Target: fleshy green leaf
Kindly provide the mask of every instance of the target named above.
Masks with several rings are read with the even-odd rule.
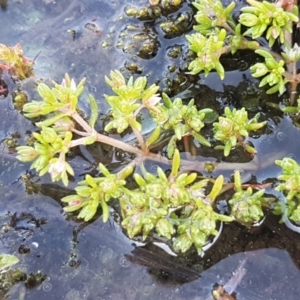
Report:
[[[98,118],[98,113],[99,113],[98,109],[98,105],[96,99],[90,93],[89,98],[91,114],[89,121],[89,125],[93,128]]]
[[[223,186],[224,180],[224,179],[223,175],[219,175],[215,181],[212,189],[209,195],[208,196],[209,199],[213,202],[219,194]]]
[[[177,176],[179,170],[180,164],[180,154],[178,150],[179,149],[175,149],[174,155],[172,161],[172,166],[171,175],[175,177],[176,176]]]
[[[19,262],[19,260],[16,256],[7,254],[0,254],[0,271],[1,271],[6,268],[10,267]]]

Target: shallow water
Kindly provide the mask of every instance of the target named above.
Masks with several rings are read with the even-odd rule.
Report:
[[[63,214],[60,198],[70,193],[76,183],[72,181],[68,189],[52,183],[48,176],[39,178],[28,173],[29,165],[18,162],[12,150],[7,147],[5,140],[18,134],[17,142],[21,144],[36,127],[12,107],[12,92],[18,88],[17,84],[8,79],[9,93],[6,98],[0,98],[0,238],[0,253],[15,254],[21,260],[12,270],[21,270],[28,278],[13,284],[0,275],[0,282],[5,288],[0,294],[0,299],[17,300],[63,299],[67,300],[136,299],[210,299],[211,291],[216,284],[223,285],[229,280],[241,261],[246,258],[246,273],[236,291],[238,299],[298,299],[300,274],[299,235],[289,230],[274,217],[270,215],[261,227],[249,230],[237,224],[226,225],[220,238],[203,258],[194,255],[175,257],[169,255],[152,243],[138,248],[122,231],[117,223],[118,216],[114,214],[108,223],[103,224],[101,216],[93,223],[86,224]],[[258,150],[255,170],[247,168],[247,164],[235,165],[244,171],[245,178],[255,177],[257,182],[271,181],[278,176],[279,168],[271,162],[288,155],[299,161],[299,129],[294,126],[289,118],[276,111],[266,107],[265,101],[280,101],[275,96],[261,96],[255,80],[250,77],[248,63],[255,58],[247,54],[236,62],[230,60],[230,69],[223,83],[214,73],[206,79],[202,76],[193,78],[182,71],[186,63],[182,57],[172,58],[168,55],[174,46],[179,47],[183,55],[187,53],[187,43],[183,35],[191,30],[192,17],[178,36],[170,36],[161,30],[160,24],[183,13],[192,16],[192,8],[185,2],[180,9],[153,20],[141,21],[124,15],[125,6],[132,5],[133,1],[79,0],[67,1],[33,0],[29,1],[9,1],[6,9],[0,10],[0,42],[12,46],[20,41],[26,56],[32,59],[39,53],[35,65],[36,78],[27,80],[21,84],[31,100],[36,98],[34,79],[42,78],[46,83],[52,79],[59,82],[66,71],[78,82],[82,77],[87,76],[86,94],[93,93],[98,100],[101,112],[105,114],[108,108],[102,94],[110,92],[103,79],[112,69],[121,69],[126,75],[138,73],[148,77],[150,83],[156,82],[163,90],[172,96],[180,93],[183,99],[194,97],[199,106],[223,107],[227,103],[238,108],[255,99],[260,98],[259,106],[250,107],[254,113],[261,110],[263,118],[269,121],[268,127],[262,136],[252,136],[251,140]],[[102,161],[113,170],[122,163],[105,148],[99,147],[86,151],[82,149],[71,158],[79,180],[87,173],[95,171],[95,162]],[[141,44],[130,45],[135,34],[146,34],[145,40],[154,44],[153,53],[141,55]],[[198,159],[218,159],[217,155],[199,149]],[[96,33],[86,29],[87,22],[95,24],[102,33]],[[221,172],[229,179],[234,169],[227,171],[216,170],[215,174]],[[241,162],[240,154],[231,155],[231,162]],[[88,113],[88,107],[83,98],[80,104],[82,110]],[[128,24],[137,26],[135,31],[131,32],[126,28]],[[145,6],[146,0],[134,1],[135,5]],[[76,30],[75,40],[66,30]],[[168,67],[173,64],[177,66],[175,72],[170,72]],[[138,68],[129,68],[133,64],[137,64]],[[103,48],[103,42],[111,45]],[[97,128],[103,128],[100,121]],[[267,192],[275,194],[273,189]]]

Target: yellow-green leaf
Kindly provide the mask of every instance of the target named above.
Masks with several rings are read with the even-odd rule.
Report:
[[[174,155],[173,157],[172,166],[171,175],[173,176],[177,176],[179,170],[180,164],[180,154],[178,149],[175,149]]]
[[[16,256],[7,254],[1,254],[0,257],[0,271],[15,264],[19,262],[19,260]]]
[[[157,126],[154,130],[151,135],[147,140],[146,143],[147,147],[151,146],[152,145],[157,141],[160,136],[161,132],[161,127],[159,126]]]
[[[93,128],[98,118],[98,105],[96,99],[90,93],[89,98],[91,114],[89,121],[89,125]]]

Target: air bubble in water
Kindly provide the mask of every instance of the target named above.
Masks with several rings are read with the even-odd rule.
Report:
[[[282,140],[286,139],[287,135],[286,134],[282,132],[278,132],[277,135],[277,139],[280,141],[284,141]]]
[[[46,282],[42,285],[42,289],[46,292],[48,292],[52,290],[52,284],[50,282]]]
[[[128,268],[130,264],[129,260],[123,255],[122,255],[119,260],[119,265],[120,263],[121,267],[126,268]]]

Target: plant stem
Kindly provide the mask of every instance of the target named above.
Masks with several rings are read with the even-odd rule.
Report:
[[[288,71],[283,74],[285,78],[289,81],[289,89],[290,101],[290,105],[293,105],[296,99],[297,93],[297,87],[300,82],[300,74],[297,74],[296,65],[296,63],[295,62],[291,62],[287,64],[287,67]]]
[[[140,146],[144,153],[148,153],[149,152],[149,148],[147,146],[143,137],[141,133],[137,130],[130,124],[131,128],[137,139],[140,145]],[[143,104],[133,113],[134,118],[136,118],[142,109],[145,108],[144,104]]]
[[[231,28],[231,26],[226,22],[225,21],[222,25],[223,28],[227,31],[234,35],[235,35],[235,32],[233,28]]]
[[[71,131],[79,135],[84,136],[90,136],[90,134],[89,133],[77,130],[74,128],[73,127]]]
[[[172,161],[158,153],[154,153],[149,151],[145,152],[143,150],[124,142],[99,133],[89,126],[89,124],[76,112],[71,113],[73,114],[69,114],[87,132],[86,136],[90,135],[95,137],[96,141],[103,143],[130,153],[136,154],[138,157],[134,160],[136,161],[148,159],[168,165],[172,165]],[[246,170],[256,170],[260,167],[265,167],[273,163],[275,159],[281,159],[285,154],[280,152],[273,156],[268,157],[268,159],[264,159],[260,162],[256,156],[251,162],[245,163],[237,163],[217,162],[205,161],[205,162],[185,160],[181,160],[181,171],[196,171],[201,172],[205,171],[207,164],[213,165],[214,171],[227,170],[241,169]]]
[[[113,147],[115,147],[127,152],[133,153],[139,155],[144,156],[145,154],[142,150],[136,147],[130,145],[126,143],[121,141],[99,133],[96,133],[96,140],[99,142],[104,143]]]
[[[86,139],[86,137],[84,137],[74,140],[72,140],[70,144],[70,148],[78,146],[83,145]]]
[[[186,135],[182,137],[184,145],[184,151],[185,149],[187,159],[189,160],[191,159],[190,146],[190,136],[188,135]]]
[[[118,148],[128,152],[133,153],[139,155],[145,155],[144,151],[138,148],[116,139],[110,137],[99,133],[97,132],[92,128],[90,126],[77,112],[73,112],[70,116],[90,135],[94,135],[97,141],[100,142],[110,145],[110,146]]]
[[[76,111],[71,113],[67,114],[70,115],[84,130],[88,133],[92,133],[93,131],[93,130],[87,122],[86,122]],[[69,112],[67,111],[62,111],[67,113]],[[65,110],[64,108],[63,110]]]
[[[149,151],[148,147],[147,146],[141,133],[137,129],[130,125],[132,130],[136,137],[143,153],[147,154]]]

